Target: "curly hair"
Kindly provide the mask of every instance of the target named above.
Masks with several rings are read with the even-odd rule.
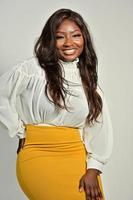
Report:
[[[40,65],[45,71],[47,82],[45,89],[45,93],[48,99],[54,103],[55,106],[64,109],[68,109],[65,102],[65,98],[68,93],[71,95],[68,90],[64,87],[64,83],[67,84],[67,81],[63,78],[62,74],[62,70],[60,65],[58,56],[56,48],[56,32],[61,23],[66,19],[70,20],[76,23],[76,24],[80,29],[82,33],[84,40],[84,48],[79,58],[78,66],[83,86],[87,99],[89,108],[89,112],[87,118],[88,124],[93,124],[94,121],[97,121],[97,118],[102,111],[102,99],[97,91],[98,79],[97,70],[98,60],[93,46],[92,39],[88,30],[87,25],[81,15],[76,12],[69,9],[59,9],[50,16],[45,25],[40,36],[35,44],[34,51]],[[51,100],[48,95],[48,91],[51,97]],[[62,100],[63,106],[61,103]]]

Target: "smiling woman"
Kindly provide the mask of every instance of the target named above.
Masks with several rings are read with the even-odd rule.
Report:
[[[75,60],[75,58],[79,57],[83,50],[84,46],[84,41],[82,33],[80,29],[75,22],[66,19],[66,20],[63,21],[57,30],[56,37],[56,45],[58,52],[59,58],[67,62]]]
[[[108,109],[105,98],[98,85],[97,66],[97,58],[88,29],[81,15],[69,9],[61,9],[53,13],[47,21],[35,46],[35,56],[19,64],[0,78],[0,120],[8,132],[11,137],[17,135],[19,139],[19,143],[17,151],[16,171],[19,184],[26,196],[31,200],[104,200],[104,195],[100,175],[103,171],[103,167],[109,158],[112,150],[112,127]]]

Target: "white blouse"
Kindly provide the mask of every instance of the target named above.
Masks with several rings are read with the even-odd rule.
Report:
[[[106,101],[104,97],[102,92],[98,89],[103,101],[103,108],[102,115],[99,116],[100,123],[96,123],[91,127],[86,124],[86,118],[88,114],[89,110],[85,94],[84,93],[78,67],[77,66],[78,59],[72,62],[67,62],[59,61],[63,70],[63,74],[64,78],[68,81],[69,85],[65,85],[73,95],[67,94],[66,99],[66,103],[68,108],[70,112],[64,109],[59,109],[58,112],[55,108],[53,103],[49,101],[45,94],[45,89],[46,81],[45,74],[44,70],[40,67],[38,63],[37,58],[33,57],[28,59],[14,67],[10,70],[3,74],[0,78],[0,129],[3,129],[7,131],[10,137],[14,137],[16,135],[20,138],[25,138],[25,124],[31,124],[38,125],[42,124],[56,126],[76,127],[79,128],[79,133],[82,140],[88,153],[87,168],[94,168],[100,170],[102,173],[103,166],[107,161],[111,155],[113,143],[112,128],[110,117]]]

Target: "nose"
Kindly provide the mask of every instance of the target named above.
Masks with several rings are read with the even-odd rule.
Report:
[[[68,47],[72,45],[73,45],[73,41],[71,37],[67,37],[67,39],[66,37],[63,45],[64,47]]]

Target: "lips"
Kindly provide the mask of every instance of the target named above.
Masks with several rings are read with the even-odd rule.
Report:
[[[65,49],[67,50],[63,50],[63,53],[67,55],[70,55],[75,53],[76,51],[76,49]]]

